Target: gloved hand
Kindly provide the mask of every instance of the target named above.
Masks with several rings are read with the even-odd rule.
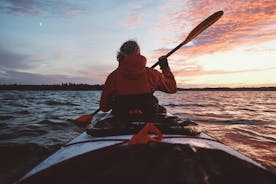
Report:
[[[169,68],[167,57],[163,56],[161,56],[158,61],[158,63],[160,67],[161,70],[168,68]]]

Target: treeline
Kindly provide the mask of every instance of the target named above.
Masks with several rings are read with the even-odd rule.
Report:
[[[0,90],[101,90],[103,89],[103,85],[98,84],[94,85],[84,84],[64,83],[60,84],[48,85],[20,85],[16,84],[6,85],[0,85]]]

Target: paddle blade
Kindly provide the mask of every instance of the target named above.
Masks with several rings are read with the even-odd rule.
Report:
[[[182,42],[172,50],[164,56],[168,57],[176,51],[181,47],[189,42],[213,24],[223,15],[223,11],[219,11],[217,12],[216,12],[207,18],[203,21],[191,31],[184,41]],[[157,62],[150,68],[153,68],[157,66],[158,64],[158,62]]]
[[[93,116],[90,114],[86,114],[88,115],[84,115],[74,120],[74,123],[78,126],[80,127],[84,127],[91,123]]]
[[[216,12],[207,18],[192,30],[183,43],[182,43],[183,45],[187,43],[193,39],[198,35],[209,27],[213,24],[223,15],[223,11],[220,11]]]

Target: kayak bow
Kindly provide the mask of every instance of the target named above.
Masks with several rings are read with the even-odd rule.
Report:
[[[18,183],[124,183],[208,183],[212,184],[223,183],[276,183],[275,175],[268,171],[260,164],[227,146],[208,135],[199,131],[193,123],[185,123],[180,126],[169,126],[156,123],[154,125],[163,133],[161,141],[150,141],[145,144],[128,144],[132,137],[142,129],[144,122],[134,122],[127,128],[95,128],[94,126],[81,134],[60,149],[26,174]],[[110,120],[110,115],[108,114],[102,117],[100,121]],[[99,121],[94,121],[94,123],[98,123]]]

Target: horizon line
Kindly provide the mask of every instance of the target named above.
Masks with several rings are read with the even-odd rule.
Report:
[[[0,90],[102,90],[104,86],[104,84],[85,84],[67,83],[64,83],[60,84],[0,84]],[[276,86],[264,86],[260,87],[196,87],[186,88],[178,87],[177,89],[181,91],[184,90],[211,90],[209,91],[219,90],[224,91],[222,90],[227,90],[231,91],[236,90],[236,91],[241,90],[248,90],[246,91],[253,90],[257,90],[261,91],[263,90],[272,91],[276,91]]]

